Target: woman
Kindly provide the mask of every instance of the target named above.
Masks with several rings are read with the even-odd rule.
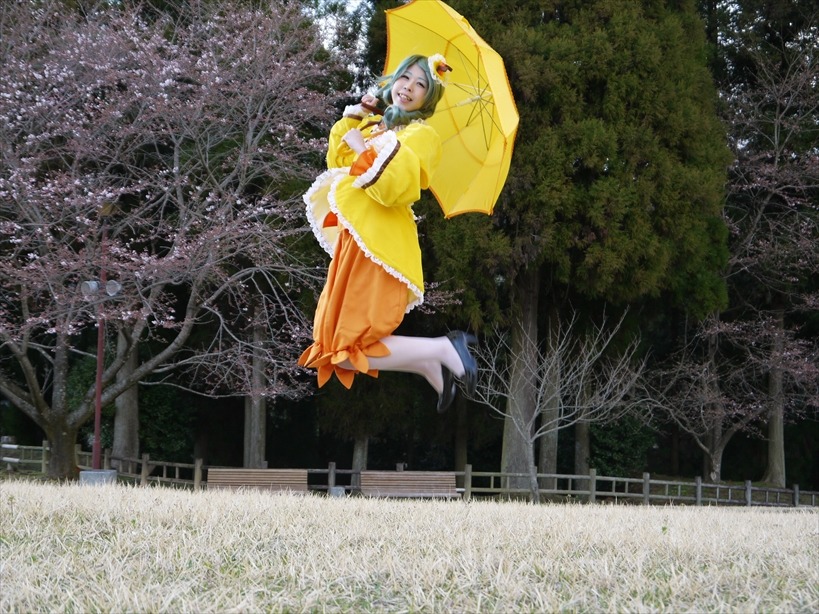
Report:
[[[463,381],[471,394],[477,382],[477,365],[468,348],[475,338],[459,330],[435,339],[392,335],[408,311],[423,302],[423,278],[420,249],[412,205],[428,185],[442,154],[439,134],[422,120],[431,116],[443,93],[445,73],[450,70],[442,56],[411,56],[406,58],[376,94],[362,96],[361,104],[346,108],[343,117],[331,129],[327,158],[328,170],[318,177],[304,197],[311,226],[319,242],[332,257],[325,286],[320,297],[314,321],[313,344],[300,356],[299,365],[318,369],[318,384],[322,387],[334,372],[345,387],[350,388],[356,371],[375,376],[379,370],[411,372],[423,376],[439,395],[438,411],[446,410],[456,395],[455,379]],[[388,106],[382,115],[367,114],[365,108],[374,109],[379,97]]]

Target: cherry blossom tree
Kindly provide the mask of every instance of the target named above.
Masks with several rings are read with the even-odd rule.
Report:
[[[94,385],[77,406],[68,406],[66,385],[72,362],[92,348],[98,321],[121,341],[108,349],[102,381],[102,401],[106,405],[139,382],[169,381],[205,394],[299,395],[301,385],[294,370],[295,356],[308,342],[309,330],[298,304],[300,290],[322,273],[307,266],[300,243],[305,231],[299,193],[321,162],[322,135],[333,115],[329,102],[339,70],[309,22],[289,3],[187,3],[173,16],[106,4],[80,14],[56,1],[5,3],[0,11],[0,267],[0,391],[44,430],[52,447],[49,475],[68,478],[76,472],[73,449],[78,429],[93,413]],[[114,279],[122,288],[115,296],[80,293],[82,281]]]
[[[817,382],[819,378],[819,355],[814,344],[786,328],[775,318],[728,322],[714,316],[700,326],[694,338],[669,361],[666,368],[652,371],[657,388],[651,401],[664,410],[682,430],[690,435],[707,460],[706,472],[711,480],[718,481],[722,478],[722,456],[727,445],[738,432],[761,435],[760,424],[770,410],[772,402],[782,402],[781,411],[792,418],[804,417],[811,407],[817,407]],[[779,374],[775,380],[770,374]]]
[[[819,347],[799,333],[804,316],[819,305],[819,227],[819,132],[815,123],[819,108],[819,44],[815,13],[813,22],[807,21],[802,36],[792,41],[780,41],[777,46],[764,45],[748,54],[756,73],[750,82],[732,91],[729,98],[737,159],[732,177],[728,212],[735,238],[730,272],[742,292],[743,322],[754,322],[758,336],[749,357],[759,355],[759,347],[765,347],[763,378],[767,385],[764,417],[767,423],[768,461],[763,481],[784,487],[786,482],[783,424],[819,404],[804,400],[819,388],[819,371],[815,368]]]

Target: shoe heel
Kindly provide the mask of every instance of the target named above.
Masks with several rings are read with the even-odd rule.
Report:
[[[471,396],[475,394],[477,383],[477,362],[469,350],[469,346],[477,344],[477,339],[474,335],[461,331],[451,331],[447,336],[458,354],[464,367],[465,371],[463,376],[457,379],[465,385],[467,393]]]

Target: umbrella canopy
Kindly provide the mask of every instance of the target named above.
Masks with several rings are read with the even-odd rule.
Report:
[[[436,108],[436,113],[426,122],[437,130],[442,139],[443,157],[430,186],[446,217],[468,212],[491,213],[508,174],[519,119],[502,59],[477,33],[462,16],[446,4],[437,0],[415,0],[403,6],[386,11],[388,48],[384,74],[391,74],[406,56],[417,54],[428,56],[442,53],[451,69],[443,97]]]

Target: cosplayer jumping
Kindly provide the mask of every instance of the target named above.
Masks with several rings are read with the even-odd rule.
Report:
[[[331,129],[327,158],[328,170],[321,174],[304,196],[311,227],[322,247],[333,257],[315,315],[312,345],[301,356],[298,364],[318,370],[318,386],[323,386],[334,373],[346,388],[351,387],[356,371],[375,376],[379,370],[410,372],[423,376],[438,393],[438,411],[445,411],[456,395],[456,379],[463,382],[470,393],[475,391],[478,367],[468,348],[475,338],[457,330],[437,339],[392,335],[406,313],[423,301],[424,285],[418,236],[412,206],[428,186],[442,154],[439,134],[423,121],[432,115],[442,95],[448,68],[442,56],[412,56],[406,58],[376,94],[363,96],[360,104],[345,108],[344,116]],[[388,104],[383,116],[366,112],[378,102],[376,96]]]

